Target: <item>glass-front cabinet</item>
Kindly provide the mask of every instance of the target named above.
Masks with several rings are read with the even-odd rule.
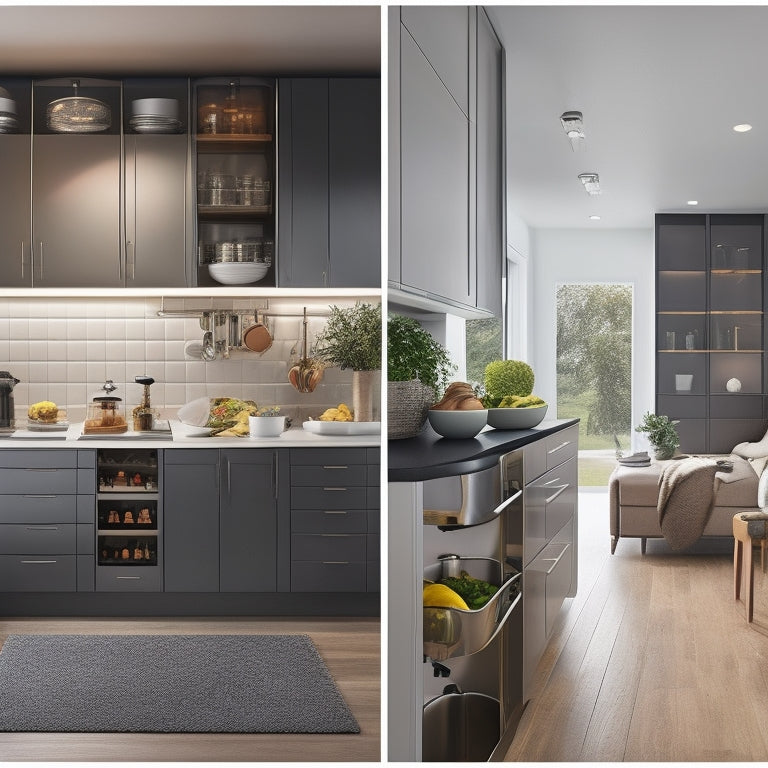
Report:
[[[273,80],[241,77],[198,80],[194,84],[194,154],[196,165],[196,192],[198,267],[198,284],[202,286],[233,285],[274,286],[275,222],[274,210],[275,176],[275,85]]]
[[[98,486],[96,506],[96,544],[97,558],[96,589],[106,591],[162,591],[162,522],[158,451],[154,449],[104,449],[97,452],[97,470]]]
[[[657,360],[656,375],[657,411],[678,421],[682,452],[728,453],[739,442],[758,439],[765,431],[767,419],[765,360],[763,345],[765,272],[764,265],[764,216],[759,214],[669,214],[656,217],[656,324]]]

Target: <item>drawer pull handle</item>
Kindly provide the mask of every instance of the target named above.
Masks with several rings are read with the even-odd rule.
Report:
[[[33,531],[57,531],[59,530],[58,526],[26,526],[24,530]]]
[[[119,580],[139,580],[142,578],[139,576],[117,576],[116,579]]]
[[[344,510],[324,510],[323,513],[329,515],[344,515],[348,514],[348,512]]]
[[[336,564],[340,564],[345,565],[349,564],[349,561],[322,561],[322,564],[327,565]]]
[[[556,492],[550,496],[546,498],[545,503],[548,504],[552,503],[556,498],[569,488],[569,484],[566,484],[559,486]]]
[[[319,535],[322,537],[346,537],[350,536],[350,534],[340,533],[320,533]],[[356,535],[360,535],[358,534],[353,534]]]
[[[348,469],[348,465],[323,465],[323,469]]]
[[[49,498],[54,499],[58,497],[54,494],[25,494],[22,498],[45,499]]]
[[[521,497],[523,493],[523,489],[521,489],[516,492],[510,497],[506,499],[496,508],[494,510],[493,514],[498,515],[511,505]]]
[[[564,442],[552,449],[548,451],[548,455],[554,454],[555,453],[563,448],[568,447],[571,443],[571,441],[564,441]]]
[[[348,490],[346,487],[324,487],[323,490],[326,491],[335,491],[333,492],[339,491],[344,492]]]
[[[559,562],[569,547],[567,544],[556,558],[542,558],[543,562],[552,562],[551,567],[546,571],[546,575],[551,575],[551,574],[557,566]]]
[[[21,563],[24,564],[54,564],[58,562],[55,560],[22,560]]]
[[[58,469],[52,468],[25,468],[25,471],[32,472],[39,472],[54,473],[58,471]]]

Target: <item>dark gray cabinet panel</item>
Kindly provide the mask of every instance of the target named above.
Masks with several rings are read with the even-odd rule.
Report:
[[[165,451],[164,484],[165,560],[165,592],[215,592],[219,590],[219,452],[215,450],[174,449]]]
[[[401,210],[401,279],[403,284],[466,305],[474,306],[476,295],[474,259],[467,256],[475,250],[470,244],[470,123],[406,29],[401,28],[401,76],[400,81],[401,107]]]
[[[221,450],[220,554],[220,591],[225,592],[274,592],[277,588],[277,483],[279,452],[274,450],[246,449]]]
[[[22,287],[31,285],[31,212],[30,205],[31,185],[30,174],[31,152],[31,139],[29,135],[9,135],[1,134],[0,139],[0,164],[3,182],[6,187],[3,197],[3,203],[0,207],[0,247],[2,251],[0,262],[0,287]]]
[[[503,137],[502,133],[504,125],[502,82],[503,50],[483,9],[477,9],[477,137],[476,146],[477,192],[476,210],[477,272],[477,305],[498,317],[502,316],[502,269],[504,257],[503,207],[504,193],[503,176],[504,166]]]
[[[125,136],[126,238],[125,252],[126,264],[126,285],[130,287],[161,286],[187,286],[186,265],[187,247],[186,194],[188,183],[188,137],[184,135],[133,135]]]
[[[282,79],[279,84],[279,163],[278,278],[281,287],[379,287],[381,283],[380,256],[380,79],[324,78]]]
[[[420,6],[410,6],[404,5],[401,9],[401,21],[431,64],[439,78],[466,116],[470,118],[469,60],[467,54],[470,42],[471,10],[465,6]]]
[[[32,191],[33,209],[33,284],[38,287],[94,286],[103,287],[118,287],[123,285],[121,242],[121,140],[119,135],[35,135],[33,139]]]

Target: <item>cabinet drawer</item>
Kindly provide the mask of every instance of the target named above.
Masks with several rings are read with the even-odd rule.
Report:
[[[577,506],[578,492],[577,459],[573,458],[554,469],[549,471],[525,488],[524,563],[528,563],[572,517]]]
[[[14,591],[69,592],[76,592],[76,559],[75,555],[53,556],[6,555],[0,555],[0,591],[16,592]]]
[[[307,562],[292,562],[291,567],[291,592],[366,592],[366,575],[367,567],[365,562],[344,562],[334,563],[305,561]]]
[[[356,448],[291,448],[290,453],[290,462],[292,467],[303,465],[312,465],[316,466],[329,465],[356,465],[361,464],[361,456],[364,449]]]
[[[550,435],[545,438],[545,442],[547,457],[547,469],[551,469],[569,459],[576,456],[578,451],[578,425],[573,425],[565,429]]]
[[[300,561],[348,562],[353,561],[366,561],[366,534],[325,534],[293,534],[291,538],[291,561]]]
[[[29,524],[1,524],[0,529],[0,553],[5,554],[28,554],[32,553],[36,555],[51,554],[76,554],[76,524],[55,524],[51,525]]]
[[[74,450],[46,449],[23,449],[21,450],[3,450],[0,454],[0,467],[4,468],[19,469],[64,469],[68,468],[75,469],[78,465],[78,451]]]
[[[0,523],[72,523],[76,522],[77,506],[77,496],[71,495],[43,494],[25,494],[23,495],[0,495]]]
[[[32,467],[18,468],[0,467],[0,488],[7,494],[75,494],[77,490],[77,469]]]
[[[367,495],[365,486],[329,486],[318,487],[313,486],[299,487],[292,487],[291,492],[291,508],[296,509],[315,509],[334,510],[365,509]]]
[[[337,464],[328,463],[321,465],[291,466],[291,486],[364,486],[367,482],[367,467],[363,465]]]
[[[97,567],[95,587],[97,591],[131,592],[136,591],[162,591],[162,576],[160,567],[156,566],[150,567],[125,567],[115,566],[113,567]]]
[[[291,529],[293,533],[308,533],[312,534],[327,533],[367,533],[367,512],[363,510],[291,510]]]

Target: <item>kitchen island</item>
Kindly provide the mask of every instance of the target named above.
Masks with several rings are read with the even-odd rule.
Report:
[[[484,430],[475,438],[462,440],[441,439],[429,426],[415,438],[388,442],[388,559],[389,761],[501,759],[512,737],[527,697],[528,684],[565,598],[575,595],[577,584],[577,475],[578,419],[544,421],[532,430]],[[434,648],[424,641],[422,586],[445,552],[471,559],[495,557],[516,576],[523,597],[499,619],[499,636],[480,651],[467,656],[448,647],[442,660],[430,656]],[[444,686],[457,683],[462,693],[499,699],[500,729],[483,756],[444,753],[437,757],[424,751],[436,741],[425,716],[426,705],[439,699]],[[463,516],[484,505],[490,514],[478,524],[464,523]],[[442,722],[448,733],[462,731],[462,723]],[[514,470],[514,477],[506,478],[502,456]],[[496,679],[488,680],[488,666],[497,665]]]
[[[0,601],[2,615],[315,615],[375,616],[379,614],[379,545],[380,487],[379,435],[317,435],[295,426],[276,438],[211,437],[172,420],[169,434],[82,436],[82,424],[72,424],[66,432],[32,436],[20,430],[0,442]]]

